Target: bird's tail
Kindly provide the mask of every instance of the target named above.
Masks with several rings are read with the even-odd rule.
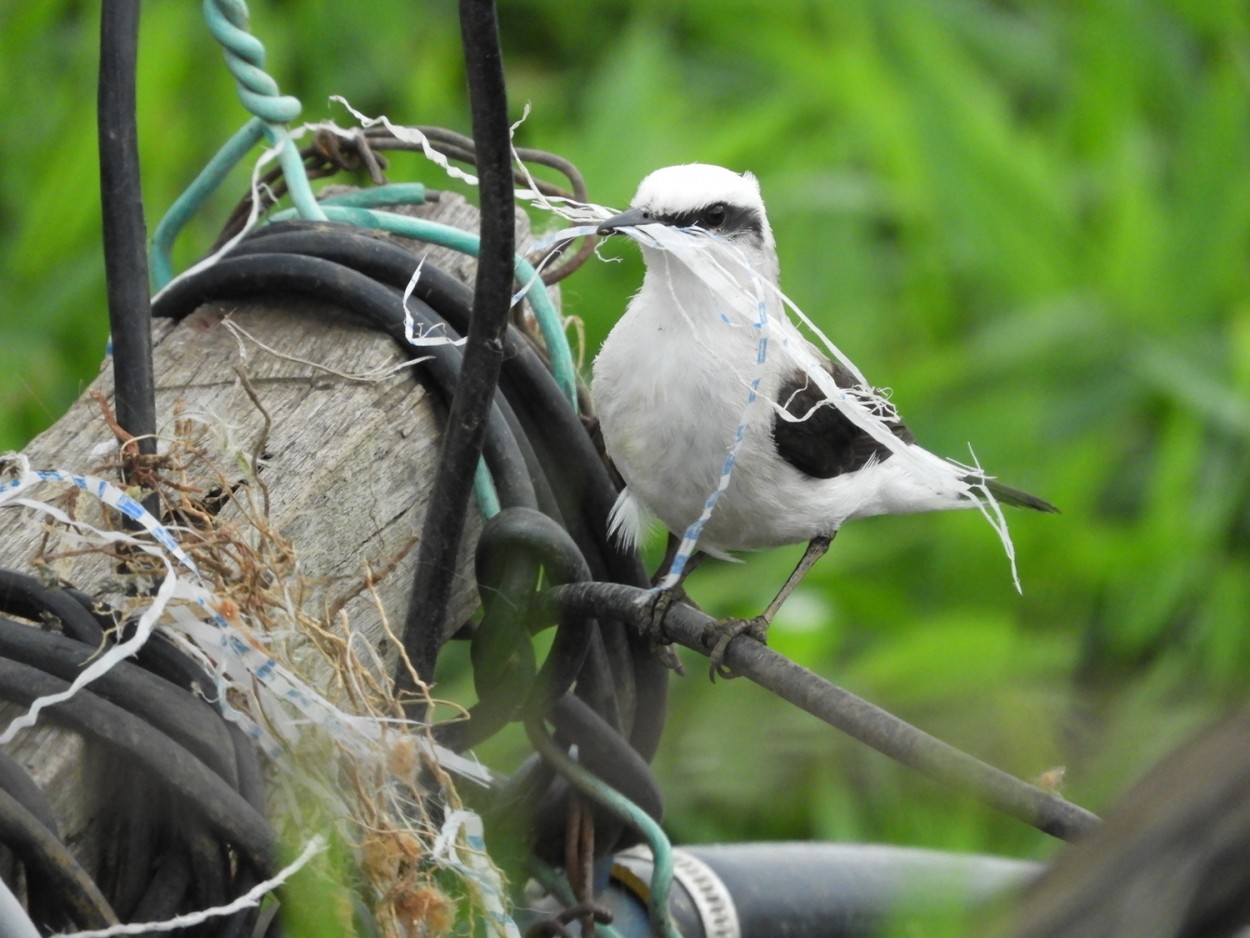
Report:
[[[987,479],[975,476],[966,476],[965,481],[974,485],[984,485],[995,500],[1001,503],[1048,513],[1059,513],[1059,509],[1045,500],[1016,488],[1004,484],[992,479]]]

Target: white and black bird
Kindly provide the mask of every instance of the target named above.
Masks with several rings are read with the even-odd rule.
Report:
[[[643,179],[628,211],[600,222],[599,235],[628,231],[641,245],[646,268],[644,281],[594,361],[592,391],[607,452],[626,484],[612,516],[612,531],[627,541],[637,541],[650,514],[680,537],[700,517],[725,472],[727,453],[735,450],[728,484],[698,533],[698,548],[722,559],[740,551],[809,542],[800,564],[761,616],[728,627],[714,663],[732,635],[745,630],[763,639],[772,616],[847,520],[869,516],[976,507],[995,501],[1051,513],[1051,504],[924,450],[888,402],[845,359],[833,361],[804,337],[786,316],[777,284],[779,269],[775,243],[755,177],[704,163],[661,168]],[[684,230],[685,243],[698,243],[699,251],[673,250],[680,243],[655,226]],[[761,348],[762,317],[770,340]]]

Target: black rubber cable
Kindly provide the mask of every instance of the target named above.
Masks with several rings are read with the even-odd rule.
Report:
[[[266,807],[266,788],[256,746],[236,723],[228,723],[227,728],[235,751],[235,764],[238,775],[238,791],[257,811],[263,813]]]
[[[230,886],[232,861],[228,847],[214,832],[203,825],[193,825],[178,833],[183,846],[174,848],[182,850],[192,859],[190,899],[189,905],[191,909],[201,909],[214,907],[234,898]]]
[[[205,820],[226,840],[238,848],[244,860],[262,873],[273,868],[273,834],[265,818],[207,766],[169,738],[126,711],[84,689],[49,711],[48,715],[136,760],[138,766],[202,811]],[[0,659],[0,699],[27,707],[38,698],[65,691],[68,683],[27,665]]]
[[[55,896],[55,904],[82,929],[96,929],[118,924],[118,919],[94,882],[64,845],[8,792],[0,789],[0,839],[26,866],[28,876],[38,885],[41,896],[49,898]]]
[[[728,645],[723,662],[733,671],[884,754],[956,790],[967,792],[990,806],[1058,838],[1073,840],[1093,829],[1100,821],[1089,811],[1013,777],[932,736],[787,659],[761,643],[740,637]],[[584,583],[552,588],[549,593],[552,602],[587,615],[611,613],[626,619],[633,618],[641,627],[648,613],[648,592],[616,584]],[[664,635],[705,654],[717,638],[716,621],[684,603],[670,607],[664,620]]]
[[[67,592],[47,588],[34,577],[6,569],[0,569],[0,612],[26,619],[45,627],[50,624],[49,617],[54,618],[64,632],[85,645],[98,648],[102,643],[104,632],[96,618]]]
[[[502,59],[493,0],[460,0],[459,6],[480,196],[480,246],[472,318],[468,327],[463,366],[452,403],[423,530],[403,633],[403,646],[418,678],[431,681],[443,636],[446,611],[454,579],[446,574],[454,567],[466,515],[475,466],[486,434],[486,417],[495,394],[503,353],[503,337],[507,329],[513,279],[515,212],[511,170],[511,141]],[[414,715],[424,711],[411,671],[401,665],[396,669],[396,694],[415,702],[408,708]]]
[[[576,696],[567,695],[554,703],[548,716],[556,728],[556,736],[563,745],[577,745],[579,762],[622,794],[658,822],[663,816],[663,796],[656,778],[645,760],[614,733],[602,718]]]
[[[89,685],[92,692],[149,724],[195,756],[233,788],[238,782],[235,760],[235,748],[221,716],[206,703],[158,677],[126,661],[120,661]],[[36,668],[71,683],[95,654],[95,650],[53,633],[43,632],[0,617],[0,656]]]
[[[192,872],[186,855],[183,851],[167,850],[151,872],[147,888],[135,906],[125,917],[127,922],[136,923],[166,921],[176,916],[183,907],[191,886]]]
[[[469,710],[469,718],[435,726],[435,736],[442,744],[459,752],[469,748],[525,715],[537,716],[545,712],[553,700],[565,694],[579,677],[590,643],[594,623],[566,620],[559,623],[547,659],[524,688],[509,680],[506,672],[517,667],[511,656],[529,652],[529,620],[540,568],[557,584],[588,579],[588,567],[566,531],[547,516],[529,509],[515,508],[502,511],[484,525],[476,553],[478,586],[487,612],[473,641],[479,702]],[[503,673],[493,678],[490,661],[498,661]]]
[[[170,818],[175,816],[173,801],[155,776],[141,768],[124,752],[86,737],[100,755],[95,762],[97,780],[92,790],[97,804],[107,805],[99,820],[98,855],[95,859],[95,879],[120,918],[127,919],[150,885],[150,875],[153,865],[169,841]],[[200,823],[187,812],[180,812],[185,823]]]
[[[49,803],[42,790],[22,765],[6,751],[0,748],[0,788],[8,793],[14,798],[34,817],[55,836],[59,837],[58,824]]]
[[[97,114],[104,257],[114,364],[115,407],[118,424],[138,439],[139,453],[154,456],[157,450],[149,284],[146,250],[147,242],[141,190],[135,100],[135,82],[140,0],[110,0],[102,5]],[[144,499],[149,512],[157,509],[155,493]]]

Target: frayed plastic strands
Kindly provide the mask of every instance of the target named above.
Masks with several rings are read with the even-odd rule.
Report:
[[[171,611],[180,631],[190,637],[201,651],[239,687],[257,681],[267,689],[269,697],[258,697],[264,716],[285,739],[294,740],[304,726],[317,726],[346,751],[362,758],[376,752],[383,738],[385,721],[345,713],[251,641],[218,612],[215,597],[202,588],[184,584],[178,595],[192,602],[211,618],[211,625],[193,615],[186,606],[176,607]],[[422,748],[448,771],[482,784],[490,780],[489,772],[478,763],[422,739],[418,741]],[[250,732],[271,757],[280,758],[286,750],[278,741],[257,726]],[[299,713],[300,719],[294,721],[277,703],[285,703]]]
[[[23,456],[11,454],[4,460],[19,467],[17,477],[0,485],[0,504],[15,504],[41,511],[72,530],[86,533],[97,542],[124,543],[160,560],[166,572],[151,603],[139,618],[131,637],[103,651],[84,668],[65,691],[36,699],[27,712],[12,720],[0,736],[0,745],[10,743],[20,731],[36,724],[40,712],[47,707],[70,699],[80,690],[106,673],[117,663],[135,654],[144,645],[174,594],[177,581],[173,566],[160,548],[120,532],[104,531],[70,517],[58,508],[17,495],[42,482],[63,482],[73,485],[137,522],[189,569],[195,571],[195,565],[175,543],[171,534],[134,499],[113,485],[97,477],[67,473],[56,470],[32,470]]]
[[[410,144],[419,146],[426,157],[445,171],[449,176],[472,186],[478,186],[478,178],[452,165],[448,157],[437,150],[430,142],[427,136],[417,128],[393,123],[387,116],[369,117],[356,109],[342,96],[333,94],[329,100],[342,106],[366,129],[381,125],[396,138]]]
[[[485,913],[485,924],[492,934],[506,938],[520,938],[520,930],[506,911],[505,892],[500,874],[491,863],[486,852],[483,823],[478,814],[463,810],[454,810],[448,815],[430,852],[434,860],[455,870],[462,876]],[[463,837],[464,848],[460,843]]]
[[[32,470],[23,456],[12,453],[4,459],[16,469],[13,478],[0,485],[0,504],[18,505],[42,512],[93,545],[122,544],[158,559],[166,570],[160,586],[139,617],[133,637],[105,650],[82,671],[66,691],[35,700],[27,712],[12,721],[0,737],[0,743],[10,742],[18,732],[35,724],[42,709],[68,698],[140,649],[162,618],[178,644],[209,665],[208,670],[217,676],[216,702],[270,758],[281,761],[287,752],[281,741],[293,741],[309,725],[320,727],[345,750],[362,757],[377,749],[383,735],[383,723],[373,718],[346,714],[268,654],[240,623],[236,625],[220,611],[230,606],[197,582],[178,576],[166,551],[194,575],[198,569],[167,530],[129,495],[101,478],[53,470]],[[133,519],[160,543],[154,545],[125,532],[102,530],[70,517],[53,505],[17,496],[43,481],[68,483]],[[483,785],[489,781],[489,773],[479,764],[422,739],[420,745],[447,770]],[[242,690],[272,729],[267,731],[254,719],[227,705],[227,689]],[[284,709],[284,704],[299,714],[298,720]]]
[[[463,346],[467,340],[467,336],[453,339],[444,334],[440,335],[432,331],[417,333],[415,319],[409,307],[409,303],[421,276],[425,261],[424,255],[417,265],[402,294],[402,304],[404,315],[405,340],[414,347],[448,345]]]
[[[70,484],[94,497],[139,524],[189,570],[198,573],[196,566],[189,556],[183,551],[171,533],[146,511],[138,501],[111,483],[98,477],[55,470],[32,470],[25,455],[10,453],[0,457],[0,463],[15,467],[14,477],[0,484],[0,505],[14,499],[17,495],[42,482],[61,482]],[[38,503],[25,503],[37,507],[45,507]]]
[[[325,839],[319,835],[312,838],[297,858],[273,877],[258,884],[246,893],[228,904],[181,915],[164,921],[114,925],[101,929],[88,930],[57,934],[52,938],[112,938],[116,936],[161,933],[174,929],[190,928],[258,905],[266,895],[284,884],[318,854],[326,849]]]
[[[530,271],[529,276],[523,280],[521,288],[515,292],[511,298],[511,304],[514,308],[535,290],[545,288],[541,278],[542,271],[559,253],[553,249],[574,239],[596,234],[597,226],[587,225],[563,230],[544,237],[531,246],[530,254],[541,254],[542,258]]]

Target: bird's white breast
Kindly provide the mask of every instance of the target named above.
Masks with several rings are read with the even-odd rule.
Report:
[[[761,546],[758,512],[766,508],[754,494],[769,486],[761,474],[798,471],[764,458],[764,447],[771,447],[772,409],[765,398],[776,397],[782,354],[770,354],[762,369],[758,362],[760,331],[753,324],[754,311],[725,309],[726,302],[752,302],[746,294],[739,298],[714,295],[680,262],[659,254],[650,258],[644,285],[604,344],[594,366],[592,389],[608,452],[636,498],[671,530],[680,533],[699,516],[710,494],[715,491],[737,431],[746,416],[746,432],[727,491],[712,516],[699,543],[706,549],[720,552]],[[760,376],[759,399],[748,408],[752,380]]]

